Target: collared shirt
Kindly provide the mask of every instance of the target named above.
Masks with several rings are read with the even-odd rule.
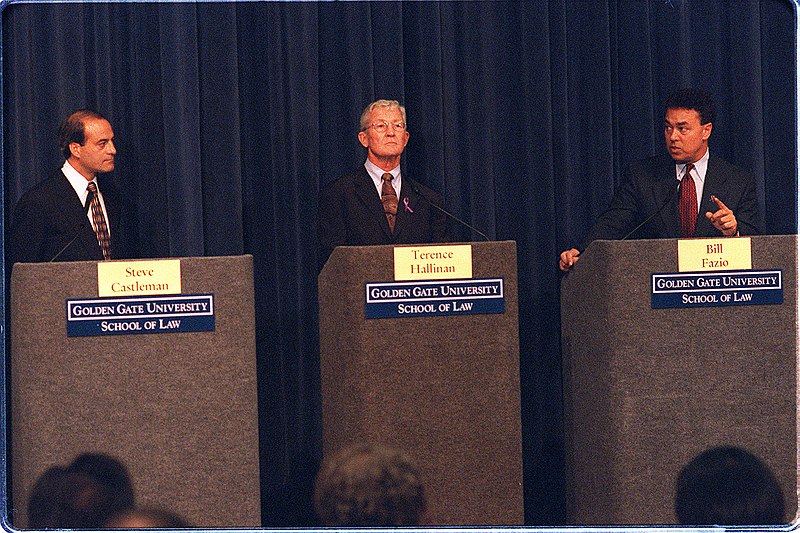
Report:
[[[61,169],[75,191],[82,205],[87,207],[86,212],[92,228],[96,230],[91,213],[91,209],[86,206],[86,201],[88,194],[87,188],[89,181],[70,165],[66,160]],[[95,184],[97,188],[97,193],[103,212],[108,230],[109,236],[111,233],[111,228],[109,219],[102,193],[96,178],[92,180]]]
[[[365,168],[372,179],[375,185],[379,197],[382,195],[383,175],[386,171],[378,167],[367,159],[365,163]],[[399,165],[388,172],[393,175],[392,185],[396,193],[398,198],[400,198],[402,179]]]
[[[702,195],[704,187],[704,182],[707,170],[710,151],[707,149],[705,154],[697,161],[693,163],[694,167],[691,173],[695,185],[698,202],[698,213],[702,202]],[[688,163],[676,163],[676,178],[679,182],[683,179],[686,169]]]

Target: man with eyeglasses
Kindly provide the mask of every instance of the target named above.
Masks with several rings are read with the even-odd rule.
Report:
[[[446,241],[446,219],[444,214],[432,205],[442,206],[442,198],[439,194],[404,175],[400,168],[400,159],[409,138],[404,107],[394,100],[377,100],[367,106],[361,116],[361,128],[357,138],[367,150],[367,160],[361,168],[334,181],[321,192],[319,206],[319,235],[325,260],[336,246],[349,245],[412,244],[441,242]]]

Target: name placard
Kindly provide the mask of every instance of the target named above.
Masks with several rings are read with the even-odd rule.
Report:
[[[463,245],[417,246],[399,246],[394,248],[394,278],[398,281],[447,279],[467,279],[472,278],[472,245],[467,244]]]
[[[392,282],[375,282],[366,284],[366,302],[365,313],[367,319],[469,314],[497,314],[505,312],[504,288],[504,278],[489,278],[452,281],[433,281],[400,283]]]
[[[752,267],[751,239],[747,237],[724,237],[712,239],[694,239],[678,240],[678,272],[716,271],[723,270],[748,270]]]
[[[651,307],[655,309],[662,308],[677,308],[723,306],[781,304],[784,300],[781,269],[757,271],[752,270],[708,273],[655,273],[651,275]]]
[[[66,299],[67,336],[72,337],[131,334],[176,333],[181,332],[215,331],[215,321],[214,298],[213,294],[165,296],[122,298],[74,299]]]
[[[166,259],[165,260],[131,261],[98,262],[98,297],[110,297],[179,294],[181,293],[181,272],[180,259]]]

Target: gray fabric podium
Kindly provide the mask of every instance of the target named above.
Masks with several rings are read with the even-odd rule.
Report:
[[[164,507],[185,517],[196,527],[260,527],[260,495],[252,256],[181,259],[182,294],[214,294],[215,331],[160,334],[138,334],[67,338],[65,299],[98,297],[96,262],[18,264],[13,267],[11,291],[11,459],[13,522],[18,528],[27,525],[26,506],[32,484],[50,465],[66,465],[82,452],[108,453],[124,461],[131,475],[138,504]]]
[[[797,511],[797,427],[796,404],[797,378],[797,236],[765,236],[752,238],[752,269],[783,269],[784,304],[676,309],[651,309],[650,273],[677,272],[677,244],[676,240],[595,241],[562,282],[561,305],[564,375],[568,518],[570,524],[675,524],[673,504],[675,479],[681,467],[708,446],[737,445],[757,454],[776,474],[785,495],[787,524]]]
[[[506,301],[504,314],[365,319],[365,282],[393,281],[393,246],[336,247],[319,276],[319,287],[323,437],[324,453],[329,453],[356,442],[381,443],[401,447],[414,458],[423,476],[428,502],[428,525],[523,525],[523,516],[516,249],[515,242],[473,243],[473,278],[504,277]]]

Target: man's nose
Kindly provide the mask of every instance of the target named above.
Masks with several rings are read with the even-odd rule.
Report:
[[[113,141],[109,141],[108,145],[108,153],[112,155],[116,154],[116,149],[114,144]]]

